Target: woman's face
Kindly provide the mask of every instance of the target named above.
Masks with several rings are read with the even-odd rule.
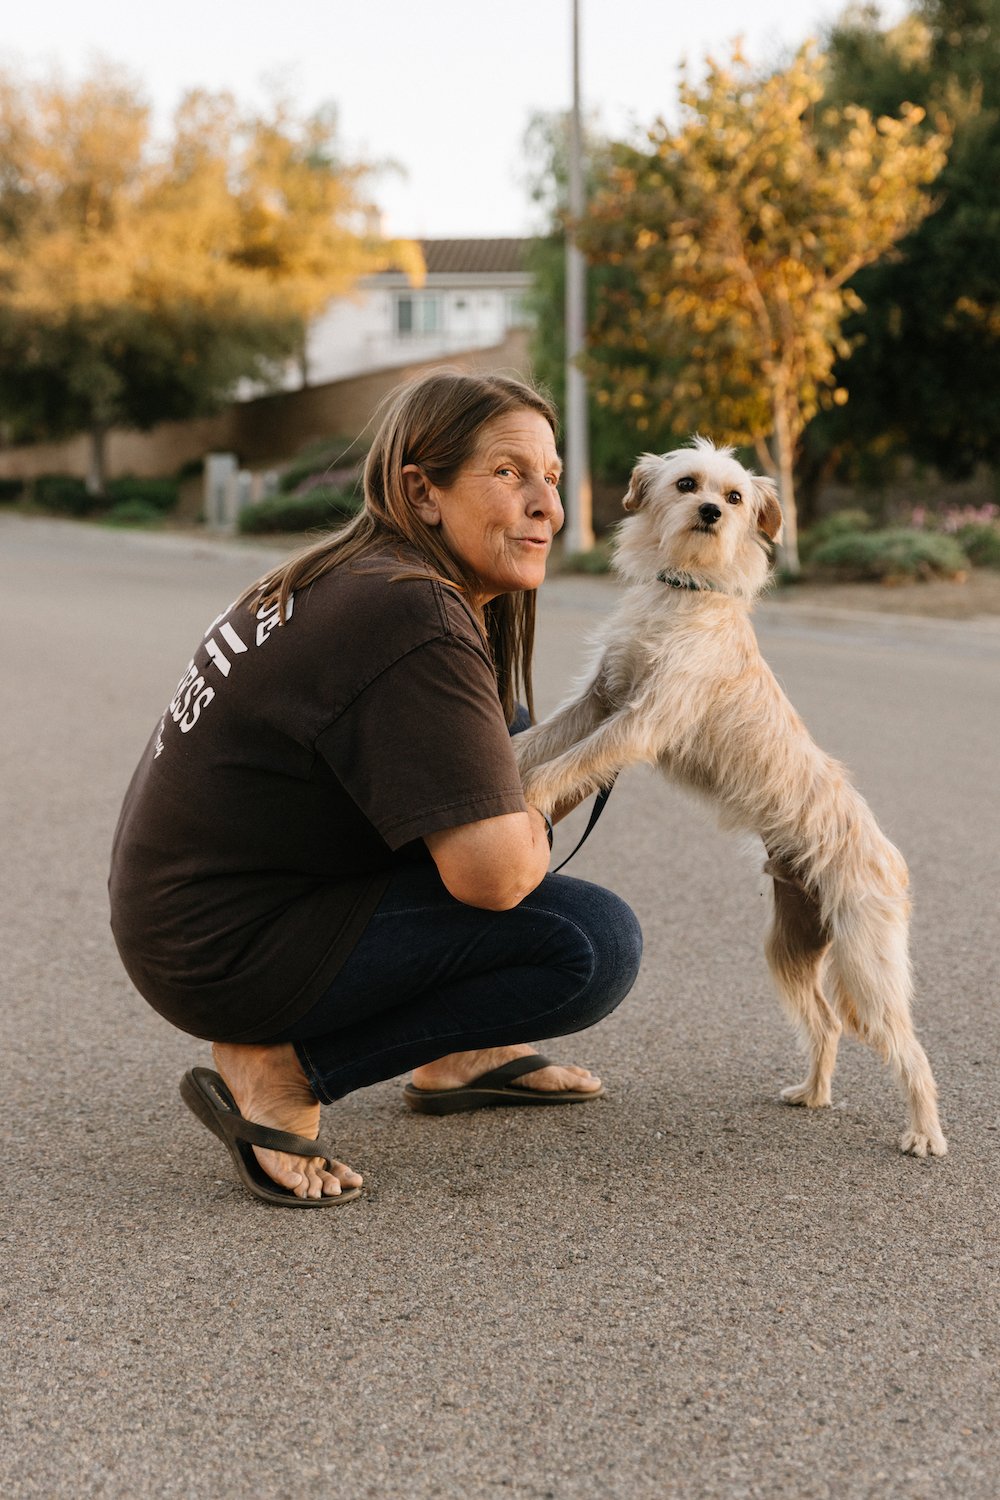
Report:
[[[430,484],[417,466],[408,465],[410,498],[421,517],[430,524],[440,526],[445,545],[481,580],[480,605],[502,593],[535,589],[543,582],[552,539],[563,523],[564,515],[557,488],[561,467],[550,426],[541,414],[527,407],[493,419],[483,427],[475,453],[446,489]]]

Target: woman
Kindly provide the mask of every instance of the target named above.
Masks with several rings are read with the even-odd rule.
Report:
[[[561,520],[554,411],[531,387],[506,379],[437,371],[398,393],[365,462],[363,511],[355,521],[267,574],[213,622],[180,682],[129,786],[115,838],[110,884],[112,926],[125,967],[148,1002],[181,1030],[212,1041],[217,1072],[194,1068],[181,1083],[184,1100],[227,1145],[247,1187],[269,1201],[304,1207],[331,1206],[357,1196],[362,1176],[316,1151],[320,1104],[413,1068],[405,1095],[412,1108],[439,1113],[497,1103],[580,1103],[602,1094],[600,1081],[583,1068],[549,1065],[529,1043],[590,1026],[617,1005],[633,984],[642,944],[634,914],[611,892],[547,873],[552,825],[523,799],[509,737],[521,690],[530,708],[534,598]]]

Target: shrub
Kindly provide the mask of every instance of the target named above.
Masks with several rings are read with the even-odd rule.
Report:
[[[9,478],[0,480],[0,504],[8,503],[14,503],[21,499],[24,493],[25,485],[22,479]]]
[[[977,566],[1000,569],[1000,523],[972,523],[960,527],[956,534],[956,538],[971,563]]]
[[[848,581],[953,578],[962,574],[968,567],[968,558],[954,537],[899,528],[884,531],[850,532],[832,538],[817,548],[811,557],[811,568],[815,573]]]
[[[111,506],[104,519],[109,525],[146,525],[162,521],[164,512],[159,506],[142,499],[125,499]]]
[[[174,509],[180,496],[177,480],[170,478],[138,478],[131,475],[108,481],[106,488],[106,501],[114,511],[124,504],[136,504],[145,506],[161,515]]]
[[[277,494],[243,510],[239,517],[239,530],[246,534],[254,534],[301,531],[313,528],[332,528],[354,516],[361,507],[361,497],[353,490],[318,487],[303,495]]]
[[[88,492],[85,481],[63,473],[37,476],[32,485],[32,498],[40,508],[77,517],[88,515],[103,505],[102,499]]]
[[[607,574],[611,568],[611,549],[609,544],[599,543],[591,549],[567,555],[562,561],[560,571],[596,575]]]
[[[870,530],[872,524],[871,517],[862,509],[846,509],[834,513],[822,519],[800,535],[799,544],[800,557],[805,561],[812,557],[819,547],[832,540],[845,534],[866,532]]]
[[[312,480],[316,486],[330,487],[340,487],[355,476],[359,467],[357,460],[345,462],[355,446],[351,439],[329,438],[312,444],[303,450],[281,475],[278,486],[281,493],[292,493]]]

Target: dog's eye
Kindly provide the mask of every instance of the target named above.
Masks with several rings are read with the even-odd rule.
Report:
[[[688,476],[680,478],[677,482],[677,487],[679,491],[686,493],[694,491],[697,487],[696,480],[692,477]]]
[[[726,497],[729,504],[738,505],[742,503],[742,496],[740,492],[736,490],[733,490],[728,493]]]

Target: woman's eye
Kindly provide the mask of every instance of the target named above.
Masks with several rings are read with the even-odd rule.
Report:
[[[495,472],[499,475],[505,476],[513,473],[513,470],[509,467],[505,466],[500,468]]]
[[[545,482],[554,488],[558,486],[558,478],[554,475],[550,474],[545,476]]]
[[[737,505],[742,502],[742,494],[738,491],[735,490],[728,493],[727,498],[728,504]]]
[[[677,483],[678,490],[685,493],[694,491],[697,488],[695,479],[691,477],[682,477]]]

